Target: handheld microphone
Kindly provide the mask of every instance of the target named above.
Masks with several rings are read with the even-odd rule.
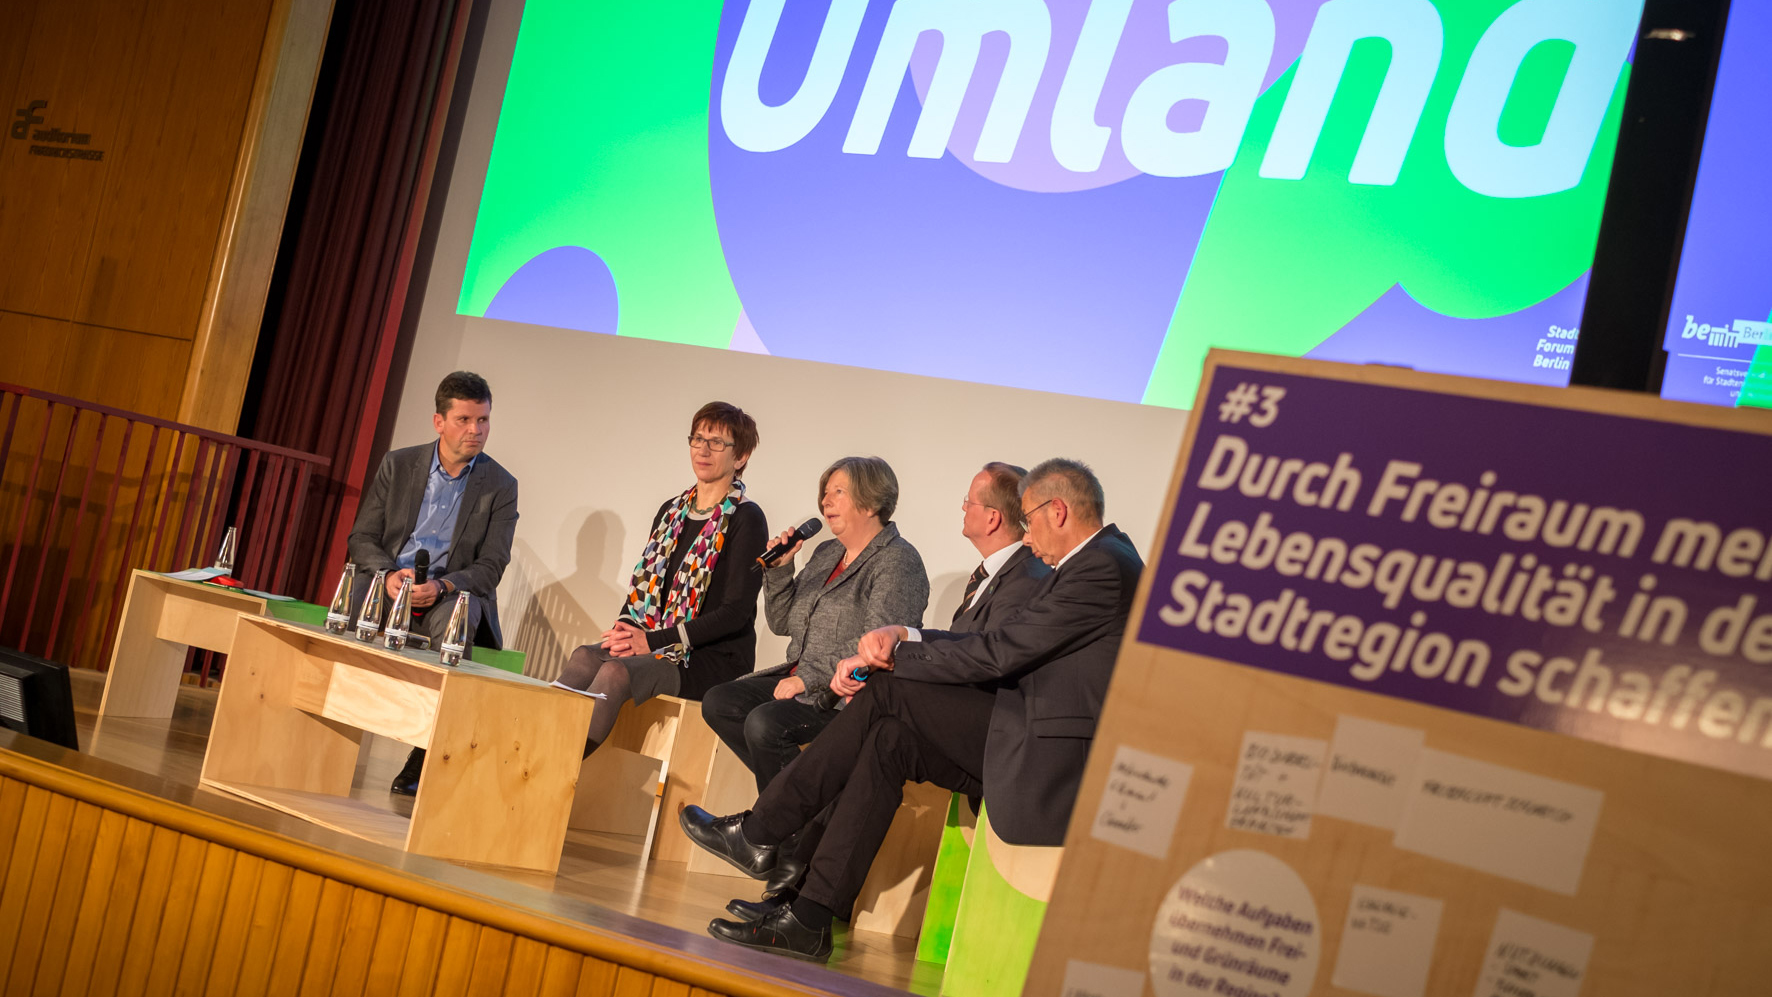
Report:
[[[835,708],[841,698],[835,691],[827,687],[821,691],[817,698],[818,705],[827,710]],[[865,683],[871,673],[871,668],[867,665],[860,665],[851,670],[850,676],[853,680]]]
[[[421,548],[414,554],[413,583],[414,587],[425,584],[428,578],[430,556],[428,550]],[[411,610],[415,617],[422,617],[425,611],[423,608],[415,607]]]
[[[776,544],[767,549],[756,561],[756,567],[765,568],[795,545],[813,537],[822,530],[822,519],[813,517],[797,527],[787,540]]]

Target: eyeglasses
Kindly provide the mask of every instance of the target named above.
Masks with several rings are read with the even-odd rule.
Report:
[[[723,452],[734,445],[732,441],[716,438],[711,438],[698,435],[692,435],[687,438],[688,445],[692,449],[700,449],[705,448],[712,452]]]
[[[984,507],[985,503],[973,501],[968,496],[962,499],[961,506],[964,511],[974,506]]]
[[[1032,509],[1023,511],[1019,520],[1019,525],[1024,532],[1029,528],[1031,517],[1037,512],[1056,499],[1056,497],[1044,501]]]

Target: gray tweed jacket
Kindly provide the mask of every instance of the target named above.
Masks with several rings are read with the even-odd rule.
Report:
[[[918,551],[889,523],[835,579],[825,582],[846,551],[836,538],[820,544],[797,575],[788,563],[767,569],[764,579],[765,617],[772,632],[791,637],[786,662],[759,674],[785,674],[795,661],[808,698],[827,688],[839,662],[855,653],[859,637],[872,629],[893,624],[919,626],[931,592],[927,574]]]

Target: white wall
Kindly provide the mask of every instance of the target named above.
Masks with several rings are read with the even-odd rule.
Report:
[[[727,400],[754,415],[762,438],[745,481],[776,532],[816,514],[815,491],[819,473],[840,455],[879,455],[891,463],[900,480],[899,529],[921,552],[930,573],[932,601],[927,620],[946,622],[978,557],[959,533],[961,499],[973,474],[986,461],[1003,460],[1029,467],[1052,455],[1078,458],[1094,466],[1106,491],[1108,519],[1127,531],[1147,556],[1186,416],[1182,411],[458,316],[454,309],[522,3],[493,0],[453,178],[438,178],[444,213],[394,433],[395,447],[430,438],[434,385],[449,371],[468,368],[488,377],[496,400],[489,449],[522,483],[514,557],[499,592],[507,644],[529,652],[531,672],[551,677],[565,655],[610,624],[658,503],[691,483],[685,438],[691,414],[707,400]],[[767,633],[759,612],[759,665],[779,663],[787,641]],[[1088,343],[1078,342],[1074,355],[1050,358],[1055,363],[1089,363]]]

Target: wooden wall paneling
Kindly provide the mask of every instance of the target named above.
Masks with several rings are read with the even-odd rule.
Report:
[[[294,870],[286,903],[278,915],[277,937],[263,992],[276,997],[288,997],[300,992],[311,937],[317,926],[316,916],[326,881],[317,874],[304,870]],[[248,990],[244,985],[239,992],[247,994]]]
[[[611,962],[587,955],[583,960],[577,993],[578,997],[606,997],[614,992],[619,967]]]
[[[107,906],[114,889],[118,866],[123,854],[128,819],[118,812],[105,810],[100,814],[90,861],[74,920],[67,930],[68,946],[65,968],[60,977],[60,989],[50,990],[38,985],[39,993],[59,993],[65,995],[84,995],[87,991],[103,928]]]
[[[134,915],[156,837],[156,828],[147,822],[132,817],[125,826],[122,845],[110,890],[103,900],[103,920],[92,962],[90,981],[84,993],[100,997],[116,993],[126,957]],[[64,988],[64,994],[71,997],[81,991]]]
[[[116,157],[100,199],[90,256],[84,269],[79,321],[185,340],[193,338],[236,159],[271,0],[148,0],[128,76],[129,101],[107,158]]]
[[[550,947],[548,951],[538,990],[541,997],[576,997],[583,968],[584,956],[556,947]]]
[[[244,857],[235,850],[211,843],[206,849],[186,928],[182,931],[183,943],[176,961],[173,990],[181,994],[201,993],[204,989],[216,952],[217,936],[224,923],[222,919],[237,860]]]
[[[0,980],[7,980],[26,912],[26,902],[36,861],[36,854],[43,839],[45,819],[52,794],[33,786],[26,791],[16,836],[13,840],[4,885],[0,890]]]
[[[6,344],[0,351],[0,381],[61,393],[58,381],[64,366],[64,357],[69,347],[69,321],[32,315],[20,312],[0,310],[0,344]],[[5,231],[9,230],[7,181],[4,173],[0,171],[0,245],[6,241]],[[0,128],[0,163],[4,162],[7,146],[13,143],[6,128]],[[10,265],[4,269],[9,272],[24,269]],[[7,279],[5,273],[0,273],[0,280]],[[31,403],[33,407],[41,407],[41,403]],[[0,108],[10,116],[12,111]]]
[[[207,990],[210,997],[257,997],[265,993],[276,950],[277,940],[295,871],[287,865],[266,861],[250,915],[250,922],[234,976],[212,973]]]
[[[466,997],[497,997],[502,994],[504,980],[509,966],[514,936],[507,932],[482,926],[476,942],[472,967],[467,978]]]
[[[398,988],[411,948],[411,940],[418,910],[415,905],[389,897],[383,904],[379,920],[372,935],[372,942],[364,947],[370,952],[363,993],[377,997],[393,994]]]
[[[102,810],[88,803],[76,802],[62,860],[62,870],[56,882],[52,901],[44,912],[44,941],[31,978],[33,982],[29,992],[39,994],[54,994],[66,972],[74,936],[74,930],[83,902],[88,875],[96,875],[95,852]]]
[[[214,247],[178,416],[180,421],[230,433],[235,432],[286,216],[289,199],[333,7],[333,0],[272,0],[220,229]]]
[[[547,960],[548,946],[534,939],[517,937],[513,944],[509,969],[501,991],[507,997],[535,997],[539,992]]]
[[[614,987],[608,993],[613,997],[649,997],[655,980],[654,975],[629,966],[618,966]]]
[[[45,119],[32,130],[53,128],[91,134],[90,148],[106,152],[100,161],[31,155],[32,140],[5,139],[0,154],[0,259],[33,262],[30,266],[13,265],[0,270],[0,309],[62,319],[74,319],[107,174],[119,167],[113,151],[128,95],[128,71],[139,37],[144,0],[58,0],[37,6],[18,79],[8,94],[8,109],[24,108],[32,99],[49,102],[38,114]]]
[[[70,347],[65,351],[55,387],[48,390],[163,419],[175,419],[182,394],[181,381],[192,351],[189,337],[178,338],[77,323],[68,334]]]
[[[252,929],[260,884],[276,883],[263,858],[243,853],[236,853],[218,920],[212,932],[214,939],[207,972],[202,987],[185,984],[181,967],[181,993],[232,994],[236,986],[248,939]]]
[[[46,808],[42,832],[35,853],[29,858],[37,867],[31,871],[16,932],[16,938],[4,976],[6,994],[29,993],[46,937],[46,915],[56,893],[59,880],[64,870],[63,863],[74,811],[74,800],[56,793],[51,796]]]
[[[19,832],[27,785],[15,779],[7,778],[0,782],[0,841],[9,844],[0,846],[0,890],[2,890],[10,867],[12,855],[11,843],[16,842],[16,837]]]
[[[144,991],[159,931],[160,916],[165,906],[176,860],[183,836],[168,828],[155,826],[153,830],[138,889],[135,894],[128,930],[117,935],[123,947],[121,962],[117,972],[114,993],[121,995],[139,994]]]
[[[17,88],[38,7],[45,5],[46,0],[11,0],[7,6],[8,30],[0,33],[0,95],[12,96]],[[3,110],[8,123],[5,128],[0,128],[0,141],[10,141],[10,122],[15,120],[14,110],[25,105],[7,105]],[[0,225],[5,215],[0,212]]]
[[[450,918],[441,912],[426,907],[416,907],[406,945],[407,954],[395,987],[384,992],[402,997],[423,997],[430,994],[435,983],[445,935],[450,925]]]
[[[440,956],[435,971],[435,988],[433,992],[437,997],[463,997],[467,992],[468,983],[473,969],[480,934],[489,930],[467,919],[451,916],[442,941]]]
[[[329,994],[344,940],[344,926],[352,891],[350,886],[327,878],[322,884],[319,903],[313,916],[314,928],[308,944],[306,961],[300,979],[299,993],[305,995]]]
[[[208,870],[210,844],[195,836],[181,835],[171,869],[171,875],[161,914],[143,993],[171,993],[186,946],[191,936],[191,928],[199,890],[211,876]]]

